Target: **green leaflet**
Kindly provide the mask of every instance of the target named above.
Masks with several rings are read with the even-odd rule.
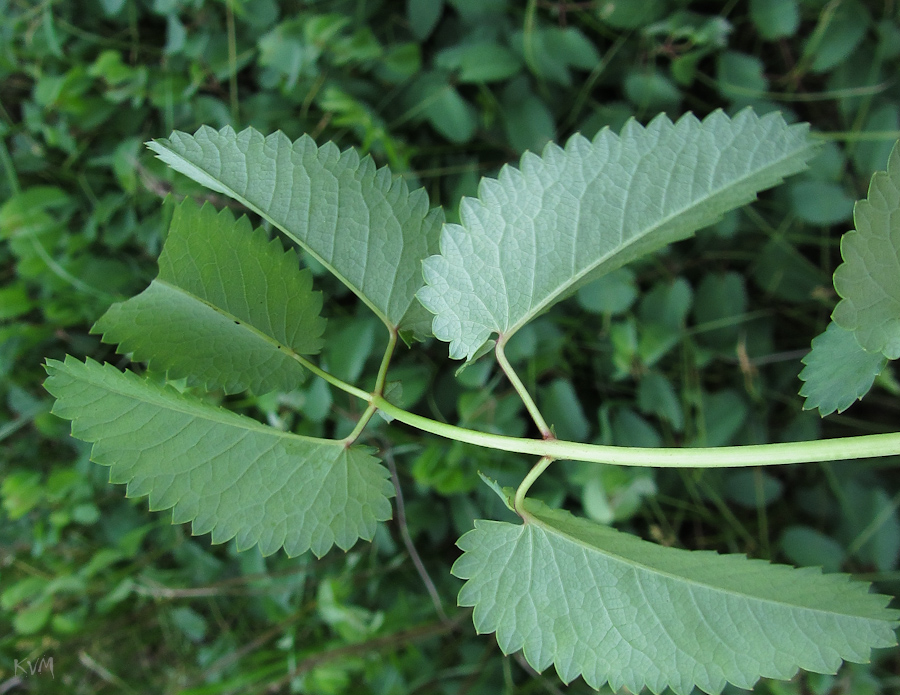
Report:
[[[444,212],[439,208],[429,211],[429,199],[423,188],[410,192],[404,180],[393,177],[387,168],[377,169],[369,156],[361,159],[353,149],[342,152],[331,142],[319,147],[306,135],[292,143],[281,131],[267,137],[250,127],[238,133],[229,127],[217,131],[204,125],[193,135],[175,131],[169,138],[147,143],[166,164],[213,190],[232,197],[267,219],[319,260],[366,303],[387,324],[404,332],[420,330],[423,311],[414,296],[422,284],[420,260],[435,252]]]
[[[831,322],[825,332],[812,340],[812,349],[801,361],[806,365],[798,377],[805,382],[800,390],[800,395],[805,397],[804,410],[818,408],[822,417],[837,411],[841,413],[867,393],[887,361],[880,352],[866,352],[858,343],[853,333]]]
[[[686,695],[695,686],[708,693],[720,693],[727,682],[749,689],[761,677],[790,678],[799,668],[833,674],[843,660],[867,662],[872,648],[894,646],[897,611],[885,609],[890,597],[868,593],[868,584],[850,581],[847,575],[822,575],[817,568],[796,569],[739,556],[665,548],[527,499],[524,525],[482,520],[457,542],[465,554],[453,565],[453,574],[467,581],[460,592],[459,605],[475,607],[474,622],[479,633],[496,632],[500,647],[506,654],[522,649],[529,664],[541,671],[553,663],[565,683],[580,675],[595,689],[608,682],[614,691],[624,686],[636,693],[645,685],[657,694],[667,687],[680,695]]]
[[[846,232],[841,241],[841,253],[844,261],[834,273],[834,287],[842,298],[832,314],[833,320],[844,329],[853,331],[861,346],[867,351],[883,353],[889,360],[900,357],[900,245],[900,142],[892,150],[886,172],[877,172],[872,176],[866,200],[857,202],[854,211],[855,231]]]
[[[757,192],[802,169],[815,150],[803,125],[788,126],[777,113],[760,118],[747,109],[732,119],[717,111],[701,122],[688,113],[674,124],[662,115],[645,127],[631,120],[618,136],[604,129],[591,142],[576,134],[563,148],[549,144],[541,157],[526,152],[518,169],[506,165],[496,180],[482,180],[477,199],[463,199],[460,210],[461,225],[444,225],[439,254],[424,261],[425,285],[417,296],[434,315],[434,336],[450,343],[450,357],[470,359],[494,332],[508,338],[523,325],[591,280],[716,221],[723,213],[753,200]]]
[[[278,239],[270,241],[263,230],[253,229],[245,216],[236,221],[228,209],[218,212],[209,203],[200,208],[189,199],[177,206],[159,263],[159,275],[142,294],[112,306],[91,330],[102,333],[104,342],[119,343],[118,353],[130,353],[177,378],[188,377],[208,388],[223,388],[227,394],[245,390],[258,394],[276,390],[291,390],[301,383],[305,372],[293,356],[315,354],[321,349],[325,320],[319,317],[322,305],[321,293],[313,292],[310,272],[298,270],[298,260],[293,250],[284,252]]]
[[[72,436],[93,443],[91,459],[110,468],[110,482],[127,484],[128,497],[148,495],[151,510],[173,509],[173,523],[191,522],[194,534],[211,533],[214,544],[235,538],[239,550],[258,544],[262,554],[272,554],[282,547],[292,556],[311,550],[320,557],[334,545],[346,550],[360,538],[371,540],[378,522],[390,518],[393,489],[386,469],[362,447],[346,447],[343,442],[296,436],[265,426],[253,420],[184,395],[169,386],[161,386],[114,367],[67,357],[64,363],[48,360],[45,388],[58,399],[51,412],[72,422]]]

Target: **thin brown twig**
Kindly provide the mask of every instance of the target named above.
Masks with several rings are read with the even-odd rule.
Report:
[[[306,605],[292,615],[277,624],[238,649],[223,656],[204,669],[203,674],[205,680],[210,675],[220,671],[252,652],[258,649],[275,637],[282,633],[286,627],[309,616],[310,606]]]
[[[530,676],[536,680],[550,693],[554,695],[563,695],[563,693],[559,688],[531,666],[526,660],[521,652],[517,652],[513,657],[516,661]]]
[[[150,171],[135,158],[131,161],[138,174],[142,184],[149,192],[163,199],[171,195],[179,200],[183,200],[186,196],[173,193],[173,188],[170,183],[153,175]],[[209,202],[220,208],[225,207],[241,210],[247,210],[245,206],[227,197],[212,193],[191,196],[199,202]]]
[[[277,692],[294,678],[323,664],[346,657],[387,649],[455,631],[463,620],[469,616],[471,610],[464,610],[448,621],[428,623],[356,644],[352,644],[323,651],[312,655],[302,660],[284,676],[266,686],[266,691],[272,693]]]
[[[403,496],[393,455],[389,448],[384,451],[383,457],[388,466],[396,493],[397,521],[401,537],[409,555],[428,592],[436,611],[442,622],[446,623],[449,619],[443,608],[441,598],[416,549],[408,530]]]

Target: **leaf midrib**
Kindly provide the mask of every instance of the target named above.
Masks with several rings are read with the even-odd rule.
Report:
[[[209,179],[216,182],[222,192],[256,213],[276,227],[314,258],[347,287],[392,331],[398,328],[389,318],[364,295],[361,288],[357,288],[351,281],[291,231],[275,220],[267,213],[219,179],[206,169],[183,156],[165,145],[161,144],[163,141],[154,140],[147,143],[148,147],[158,153],[162,150],[173,157],[183,162],[189,167],[201,172]]]
[[[224,309],[170,281],[157,277],[153,282],[165,286],[179,293],[208,307],[218,314],[243,327],[251,334],[272,346],[280,353],[285,354],[293,359],[302,367],[300,360],[301,355],[294,348],[279,341],[240,317]]]
[[[650,566],[643,562],[600,548],[558,529],[542,520],[534,514],[525,512],[529,523],[533,523],[546,533],[562,537],[571,542],[590,551],[596,552],[621,562],[629,566],[638,568],[649,573],[663,576],[674,581],[685,583],[706,590],[710,589],[745,599],[782,606],[792,610],[802,610],[825,615],[839,615],[858,620],[888,622],[876,618],[866,617],[835,610],[827,610],[808,607],[768,598],[762,598],[709,584],[705,584],[693,579],[689,579],[673,573]],[[820,572],[821,577],[840,577],[842,574],[828,575]],[[770,567],[781,567],[770,563]],[[748,562],[753,560],[743,556]],[[521,528],[525,529],[526,523]]]
[[[502,334],[508,338],[542,312],[545,308],[554,304],[559,296],[565,294],[566,290],[590,273],[605,261],[612,257],[620,254],[634,243],[644,238],[677,217],[692,209],[702,205],[703,201],[699,201],[682,208],[659,221],[654,225],[635,235],[627,242],[619,246],[578,273],[569,277],[569,281],[561,285],[538,304],[534,306],[517,322]],[[787,155],[761,169],[757,169],[742,178],[734,180],[727,186],[721,187],[703,200],[710,200],[728,189],[781,164],[811,147],[807,142],[802,148],[793,150]],[[698,230],[694,229],[679,240],[689,237]]]
[[[58,362],[58,371],[73,379],[86,384],[93,388],[101,389],[148,405],[181,413],[199,419],[260,433],[270,437],[275,437],[323,445],[345,447],[341,441],[299,435],[264,425],[248,417],[229,411],[224,411],[225,415],[218,415],[219,407],[199,401],[200,407],[195,409],[181,403],[185,398],[169,385],[161,386],[158,396],[166,401],[162,403],[153,398],[143,397],[124,387],[119,386],[117,379],[103,379],[102,383],[91,379],[89,375],[82,375],[70,369],[66,363]],[[129,380],[139,378],[135,375],[116,371]],[[107,367],[103,367],[101,374],[105,376]],[[236,417],[241,422],[235,422]]]

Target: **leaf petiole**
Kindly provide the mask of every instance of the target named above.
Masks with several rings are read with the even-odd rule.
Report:
[[[398,333],[396,327],[389,327],[389,340],[376,378],[375,387],[373,393],[383,396],[383,391],[390,362],[396,345]]]
[[[520,397],[545,440],[556,438],[553,434],[527,390],[514,370],[505,355],[504,348],[506,337],[502,335],[498,339],[495,346],[495,352],[498,363]]]
[[[291,352],[291,356],[299,363],[311,372],[337,388],[360,399],[368,402],[371,398],[371,394],[363,390],[349,384],[325,371],[301,355]]]
[[[346,387],[360,392],[362,398],[370,402],[368,406],[350,434],[344,438],[345,445],[349,446],[355,442],[378,409],[370,400],[375,396],[382,396],[389,366],[396,345],[398,332],[392,326],[389,330],[389,340],[376,378],[375,387],[372,393],[368,394],[334,377],[334,384],[340,388]],[[348,393],[357,394],[348,390]]]
[[[352,445],[360,435],[370,420],[377,410],[375,406],[370,404],[366,409],[355,426],[351,433],[342,440],[346,446]]]
[[[540,459],[532,468],[517,488],[514,500],[514,507],[516,512],[524,519],[526,514],[524,504],[526,495],[528,491],[533,484],[555,459],[546,455]]]

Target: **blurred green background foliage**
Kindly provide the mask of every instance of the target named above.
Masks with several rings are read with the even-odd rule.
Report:
[[[667,114],[779,110],[791,121],[809,121],[823,146],[811,169],[692,239],[586,286],[556,311],[521,330],[506,351],[561,438],[636,446],[718,446],[897,430],[900,386],[889,366],[865,402],[824,420],[802,408],[797,375],[811,339],[823,330],[836,300],[830,281],[854,207],[900,134],[900,6],[891,0],[760,0],[720,2],[681,0],[405,0],[0,0],[0,692],[131,693],[483,694],[562,692],[555,673],[535,674],[519,657],[503,657],[492,637],[476,637],[468,613],[455,607],[454,542],[478,518],[509,515],[477,473],[515,485],[532,463],[520,457],[426,436],[381,422],[363,435],[395,470],[404,503],[373,541],[319,560],[217,546],[125,497],[49,409],[41,362],[68,353],[126,364],[88,330],[110,304],[142,290],[152,278],[173,201],[187,196],[227,203],[163,167],[142,143],[199,125],[247,127],[359,148],[444,206],[452,222],[461,196],[475,194],[479,179],[546,143]],[[667,545],[731,552],[858,574],[886,594],[900,591],[900,480],[890,460],[759,469],[655,471],[568,463],[553,466],[533,490],[543,500]],[[457,425],[517,436],[533,434],[521,402],[489,358],[456,373],[442,343],[399,354],[389,379],[402,383],[401,404]],[[385,339],[375,319],[310,259],[306,259],[326,297],[329,337],[321,362],[340,378],[364,384],[373,381]],[[314,435],[345,435],[359,416],[359,404],[314,378],[295,392],[215,398],[277,427]],[[790,683],[760,682],[755,692],[779,695],[900,692],[900,654],[890,650],[867,665],[846,665],[837,676],[801,675]],[[15,663],[37,663],[52,656],[55,673],[27,673]]]

